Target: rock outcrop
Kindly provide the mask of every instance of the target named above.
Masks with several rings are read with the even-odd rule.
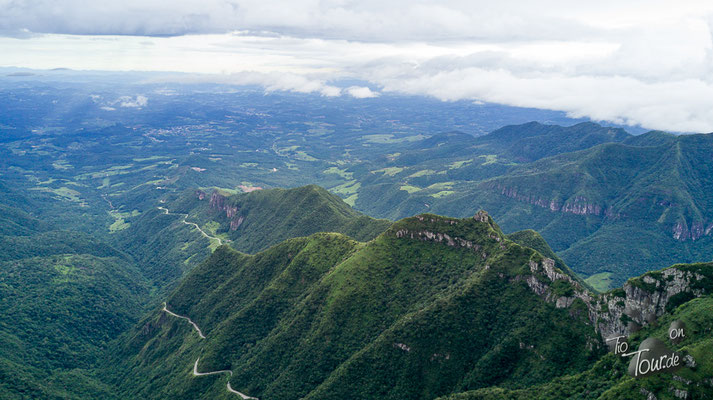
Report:
[[[500,184],[489,184],[487,187],[507,197],[556,212],[569,213],[579,215],[590,215],[603,216],[609,218],[618,218],[621,214],[614,212],[612,208],[599,204],[593,202],[582,196],[576,196],[565,201],[557,199],[550,199],[540,196],[531,194],[523,193],[516,187],[510,187]]]
[[[642,326],[659,317],[666,311],[666,307],[671,298],[682,293],[689,293],[691,297],[698,297],[705,294],[703,289],[698,288],[697,282],[707,278],[696,272],[681,270],[675,266],[659,272],[653,272],[627,282],[622,289],[606,293],[599,296],[598,303],[594,305],[597,317],[596,324],[603,337],[609,337],[628,334],[638,326]]]
[[[210,196],[209,205],[210,208],[219,212],[225,213],[225,217],[229,220],[229,229],[233,231],[237,230],[245,220],[245,216],[241,215],[238,215],[239,207],[229,204],[228,197],[221,195],[218,191],[214,191]],[[198,199],[202,199],[200,195]]]
[[[481,254],[483,259],[487,259],[488,255],[483,249],[482,245],[452,233],[442,232],[437,230],[436,226],[454,226],[459,224],[460,220],[426,214],[413,217],[420,222],[424,222],[426,224],[420,224],[413,228],[403,227],[395,230],[394,235],[398,238],[406,238],[439,243],[443,243],[451,247],[470,249]],[[472,218],[476,221],[487,224],[494,229],[494,223],[492,219],[485,211],[481,210]],[[500,248],[504,248],[503,239],[500,235],[491,230],[486,237],[500,244]]]
[[[689,239],[694,241],[700,239],[701,237],[708,236],[713,232],[713,222],[707,225],[701,221],[692,221],[689,228],[689,224],[685,221],[680,221],[675,224],[672,229],[672,237],[680,241],[685,241]]]
[[[553,212],[557,212],[568,213],[578,215],[589,215],[600,216],[607,219],[617,219],[622,218],[623,214],[615,211],[612,206],[608,206],[594,202],[582,196],[576,196],[563,201],[559,199],[550,199],[537,195],[524,193],[517,187],[508,186],[498,183],[487,183],[484,187],[512,199],[529,204],[548,209]],[[706,236],[713,234],[713,222],[680,220],[673,225],[665,228],[670,231],[673,238],[680,241],[685,241],[690,240],[694,241]],[[666,201],[658,201],[657,204],[666,207],[675,207],[677,204]]]
[[[517,276],[515,280],[524,280],[532,291],[558,308],[567,308],[572,306],[578,298],[586,305],[589,319],[603,338],[627,335],[641,327],[652,322],[665,313],[668,304],[674,296],[683,295],[692,298],[701,296],[706,294],[701,283],[706,277],[700,273],[674,266],[661,271],[648,273],[642,277],[630,280],[622,288],[599,295],[594,295],[569,276],[555,267],[553,260],[546,258],[539,262],[531,260],[529,264],[531,276]],[[569,286],[571,290],[566,294],[558,293],[554,285],[559,281],[560,288]]]

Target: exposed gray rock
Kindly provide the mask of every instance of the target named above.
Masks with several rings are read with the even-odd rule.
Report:
[[[669,390],[675,397],[682,399],[689,399],[690,395],[688,391],[680,389],[677,389],[673,387],[670,387]]]
[[[690,355],[686,355],[683,359],[685,363],[686,367],[690,368],[694,368],[698,365],[697,364],[694,358]],[[713,381],[713,378],[710,379]]]
[[[426,230],[417,230],[415,231],[403,228],[396,231],[395,235],[398,238],[404,238],[419,239],[425,241],[430,241],[444,243],[452,247],[459,247],[477,250],[480,250],[481,246],[463,238],[456,237],[452,237],[446,233],[434,232]]]
[[[647,400],[658,400],[656,396],[651,392],[644,388],[641,388],[640,391],[643,395],[647,396]]]
[[[230,220],[229,225],[231,231],[237,230],[240,225],[244,222],[246,216],[238,215],[239,210],[237,206],[233,206],[228,204],[228,198],[220,194],[215,190],[211,195],[209,203],[210,208],[221,212],[225,212],[225,215],[228,220]]]
[[[623,287],[625,297],[621,298],[610,293],[602,295],[601,299],[606,303],[605,312],[600,305],[597,312],[597,326],[603,337],[611,337],[631,333],[626,324],[622,319],[622,315],[628,315],[626,319],[634,321],[641,326],[646,325],[653,316],[660,317],[665,311],[666,305],[671,297],[682,292],[690,291],[697,297],[703,294],[701,290],[691,290],[691,281],[703,279],[700,274],[684,271],[674,267],[661,271],[661,279],[656,279],[650,275],[643,276],[642,281],[649,286],[655,289],[651,292],[627,282]]]

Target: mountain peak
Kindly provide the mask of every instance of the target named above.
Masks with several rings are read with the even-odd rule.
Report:
[[[395,223],[385,234],[394,236],[398,238],[416,239],[422,241],[442,243],[451,247],[472,249],[478,251],[484,247],[498,244],[502,250],[505,236],[489,215],[485,211],[481,210],[472,218],[458,219],[427,213],[417,215],[413,217],[403,219]],[[488,256],[484,253],[484,258]]]

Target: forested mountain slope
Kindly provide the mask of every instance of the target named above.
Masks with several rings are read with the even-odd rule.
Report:
[[[229,388],[250,396],[275,399],[383,398],[398,399],[431,398],[462,392],[474,398],[540,395],[572,383],[563,393],[595,399],[608,390],[637,399],[639,387],[656,388],[657,377],[635,386],[621,374],[622,363],[604,353],[604,338],[634,332],[633,323],[645,326],[645,332],[661,335],[659,326],[685,307],[710,298],[713,288],[713,264],[680,265],[630,281],[622,288],[597,296],[541,253],[510,241],[488,215],[482,211],[471,219],[456,219],[426,214],[398,221],[374,240],[363,244],[337,233],[322,233],[283,242],[255,255],[242,254],[224,246],[189,274],[165,303],[169,312],[155,308],[114,350],[111,363],[119,370],[111,372],[122,396],[153,398],[234,398]],[[704,352],[710,316],[698,313],[692,323],[697,340],[681,344],[707,371],[711,365]],[[702,373],[693,369],[687,375],[697,390],[709,393]],[[542,246],[537,236],[525,231],[512,237]],[[191,372],[226,371],[217,375],[192,377]],[[203,335],[180,317],[190,318]]]
[[[157,208],[132,219],[132,226],[116,235],[118,245],[134,256],[148,277],[156,281],[158,285],[171,287],[187,271],[205,259],[215,248],[224,243],[235,249],[248,253],[254,253],[291,238],[310,235],[322,231],[339,232],[360,240],[370,240],[390,226],[387,220],[377,220],[355,211],[340,198],[315,185],[290,189],[273,189],[259,190],[247,193],[230,193],[219,189],[189,190],[166,200]]]
[[[289,240],[251,257],[223,247],[190,273],[167,301],[167,307],[176,314],[190,316],[207,338],[200,339],[188,324],[156,309],[113,355],[123,361],[121,391],[125,396],[191,398],[203,396],[225,396],[225,377],[191,378],[189,374],[198,356],[200,371],[232,370],[231,387],[251,396],[275,399],[314,398],[431,398],[456,391],[501,384],[518,387],[585,369],[595,361],[601,349],[582,300],[572,301],[569,307],[556,308],[528,287],[525,276],[539,276],[538,268],[555,268],[540,253],[508,240],[487,214],[481,212],[474,218],[460,220],[425,214],[399,221],[373,241],[363,244],[336,233]],[[570,296],[579,284],[560,271],[561,277],[552,292]],[[577,349],[577,356],[563,355],[560,350],[567,345]]]
[[[108,387],[93,379],[91,369],[106,348],[107,343],[133,325],[138,319],[150,287],[127,255],[86,234],[61,230],[46,221],[41,221],[31,214],[40,204],[0,183],[3,217],[0,221],[0,349],[0,397],[10,399],[33,398],[112,398],[112,393]]]

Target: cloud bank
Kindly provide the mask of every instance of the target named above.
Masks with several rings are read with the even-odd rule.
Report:
[[[432,96],[446,101],[469,100],[567,111],[570,115],[673,131],[713,132],[713,3],[706,1],[621,1],[579,2],[554,0],[493,2],[489,1],[401,1],[296,0],[291,2],[260,0],[142,0],[84,2],[77,0],[0,0],[0,47],[4,48],[0,66],[124,70],[179,71],[201,74],[191,79],[231,84],[262,85],[267,91],[284,90],[328,96],[348,95],[362,100],[390,92]],[[369,86],[338,87],[334,82],[345,79],[369,82]],[[127,102],[139,106],[138,98]]]

